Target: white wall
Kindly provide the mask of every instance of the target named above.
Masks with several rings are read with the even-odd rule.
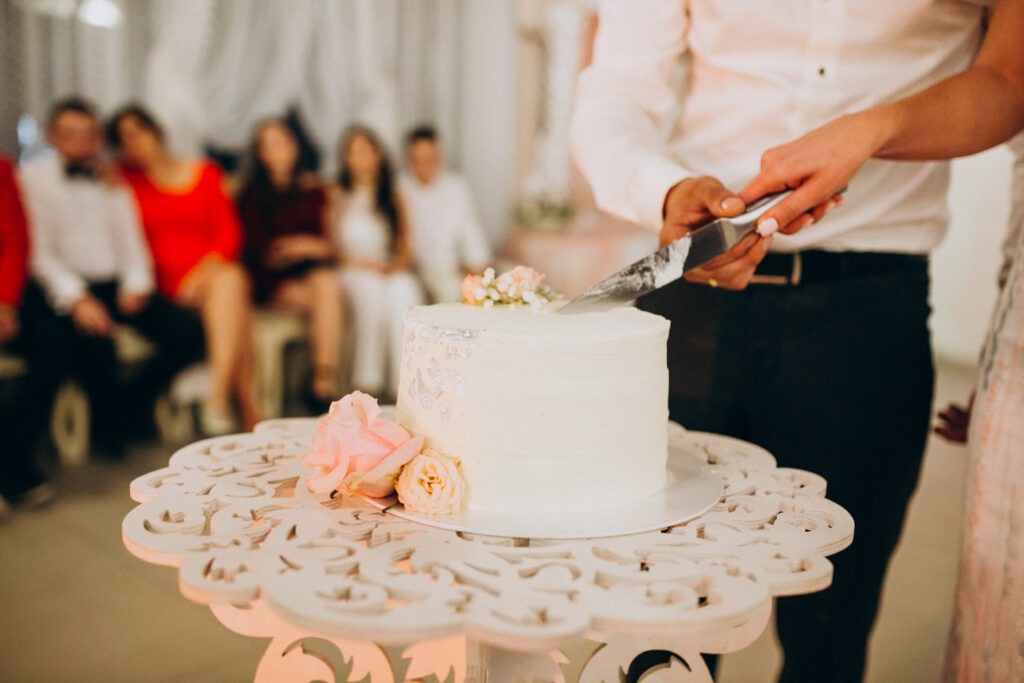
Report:
[[[932,324],[934,345],[937,355],[950,360],[966,363],[976,363],[997,294],[996,278],[1002,258],[1000,247],[1006,232],[1009,215],[1012,155],[1004,145],[992,150],[954,162],[949,202],[951,217],[950,231],[945,240],[933,255]]]

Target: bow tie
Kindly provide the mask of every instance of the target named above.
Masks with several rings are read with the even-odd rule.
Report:
[[[79,178],[90,180],[94,180],[98,178],[97,168],[89,164],[69,162],[64,165],[65,176],[70,179]]]

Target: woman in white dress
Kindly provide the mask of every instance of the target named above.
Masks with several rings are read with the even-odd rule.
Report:
[[[339,281],[350,305],[355,336],[352,382],[355,388],[377,396],[394,395],[401,353],[403,317],[406,309],[423,301],[419,284],[410,270],[411,260],[404,210],[393,183],[392,169],[382,146],[371,129],[354,125],[344,133],[340,149],[340,170],[334,238],[341,256]]]

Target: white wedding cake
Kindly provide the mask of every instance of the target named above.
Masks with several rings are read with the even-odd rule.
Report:
[[[568,508],[597,509],[642,498],[666,486],[668,377],[666,351],[669,321],[629,307],[573,316],[527,306],[472,306],[459,303],[413,307],[407,314],[397,402],[398,422],[413,434],[425,437],[426,445],[459,460],[468,488],[468,509],[553,514]]]

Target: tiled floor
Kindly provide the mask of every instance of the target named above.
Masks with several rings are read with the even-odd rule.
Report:
[[[189,602],[178,593],[175,569],[150,565],[132,557],[121,543],[120,526],[123,516],[135,505],[128,496],[128,483],[135,477],[165,465],[169,452],[167,446],[140,447],[119,465],[98,461],[61,473],[59,500],[45,509],[18,513],[0,525],[0,681],[153,681],[226,682],[251,680],[266,643],[229,632],[203,607]],[[871,652],[868,681],[936,681],[949,622],[960,533],[961,497],[965,464],[965,452],[933,439],[929,446],[921,485],[913,503],[903,541],[894,559]],[[756,683],[773,680],[781,658],[770,633],[746,650],[724,659],[720,683]],[[941,367],[936,403],[965,398],[974,379],[971,368]]]

